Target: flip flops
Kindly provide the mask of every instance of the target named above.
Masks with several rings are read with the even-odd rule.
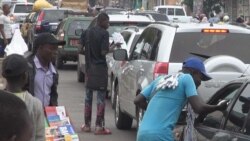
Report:
[[[109,129],[102,127],[96,127],[95,133],[93,134],[98,135],[107,135],[111,134],[111,131]]]
[[[91,128],[89,126],[83,125],[82,124],[81,129],[83,132],[91,132]]]

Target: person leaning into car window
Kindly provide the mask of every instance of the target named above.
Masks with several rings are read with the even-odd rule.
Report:
[[[165,141],[174,141],[173,133],[173,129],[175,126],[181,112],[183,108],[188,101],[192,107],[195,113],[208,113],[212,112],[216,110],[223,110],[227,108],[227,103],[223,102],[218,105],[209,105],[205,103],[202,99],[197,93],[197,89],[201,83],[201,81],[206,81],[212,78],[206,73],[205,68],[203,62],[199,59],[194,57],[190,57],[184,61],[182,69],[179,73],[171,75],[164,75],[159,77],[148,85],[147,87],[143,89],[141,93],[135,98],[134,103],[141,108],[146,109],[137,134],[137,141],[154,141],[158,140]],[[147,104],[147,102],[150,98],[150,100]]]

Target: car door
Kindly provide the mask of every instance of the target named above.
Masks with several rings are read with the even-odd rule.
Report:
[[[229,100],[229,104],[227,110],[223,112],[219,111],[216,111],[206,115],[199,115],[195,122],[196,122],[195,128],[196,128],[198,135],[198,140],[204,141],[207,140],[211,140],[215,135],[219,133],[223,133],[227,135],[231,135],[230,139],[231,138],[236,138],[240,139],[240,138],[244,139],[241,141],[245,141],[244,136],[246,136],[239,132],[239,127],[235,128],[236,126],[230,121],[228,117],[232,117],[231,114],[232,109],[236,109],[238,113],[240,110],[238,104],[236,104],[239,96],[244,89],[245,87],[245,83],[243,82],[234,82],[225,86],[216,93],[214,95],[208,102],[208,103],[213,105],[218,103],[221,99]]]
[[[136,76],[135,72],[138,71],[138,65],[142,49],[145,44],[146,39],[149,34],[150,29],[146,29],[142,34],[135,45],[129,57],[129,61],[128,61],[123,64],[123,68],[121,72],[120,78],[121,80],[119,84],[120,84],[120,87],[119,87],[121,91],[120,98],[120,103],[121,109],[123,109],[134,116],[135,116],[135,111],[133,101],[130,100],[133,99],[135,97],[137,89],[137,83]]]
[[[140,49],[140,53],[139,56],[134,54],[136,53],[134,51],[132,54],[130,62],[129,60],[130,65],[127,70],[127,74],[126,76],[129,81],[128,85],[131,91],[131,93],[127,93],[126,98],[126,105],[128,105],[128,110],[135,118],[136,114],[136,108],[133,102],[136,96],[140,91],[142,88],[142,84],[147,85],[149,82],[147,75],[151,76],[151,81],[153,77],[152,72],[153,69],[152,64],[153,61],[156,57],[154,52],[154,48],[157,48],[157,44],[155,47],[157,35],[157,30],[153,28],[149,28],[145,30],[146,31],[142,34],[143,36],[138,41],[136,45],[136,49]]]
[[[223,122],[222,128],[232,136],[232,138],[237,139],[237,141],[250,141],[250,114],[249,110],[250,102],[250,83],[246,83],[244,86],[244,87],[237,96],[234,101],[232,101],[234,105],[231,105],[233,106],[228,108],[230,108],[230,112],[227,115],[225,122]]]

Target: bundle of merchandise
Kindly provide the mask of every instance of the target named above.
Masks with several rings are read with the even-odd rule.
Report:
[[[47,106],[49,107],[45,107],[46,120],[45,124],[46,140],[47,141],[79,141],[79,137],[78,136],[75,132],[69,118],[66,113],[65,107],[63,106]]]

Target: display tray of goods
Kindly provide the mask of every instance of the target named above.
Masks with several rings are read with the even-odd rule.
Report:
[[[79,141],[79,138],[75,131],[68,115],[66,111],[65,106],[47,106],[49,107],[45,107],[45,114],[46,118],[45,123],[45,131],[46,141]]]

